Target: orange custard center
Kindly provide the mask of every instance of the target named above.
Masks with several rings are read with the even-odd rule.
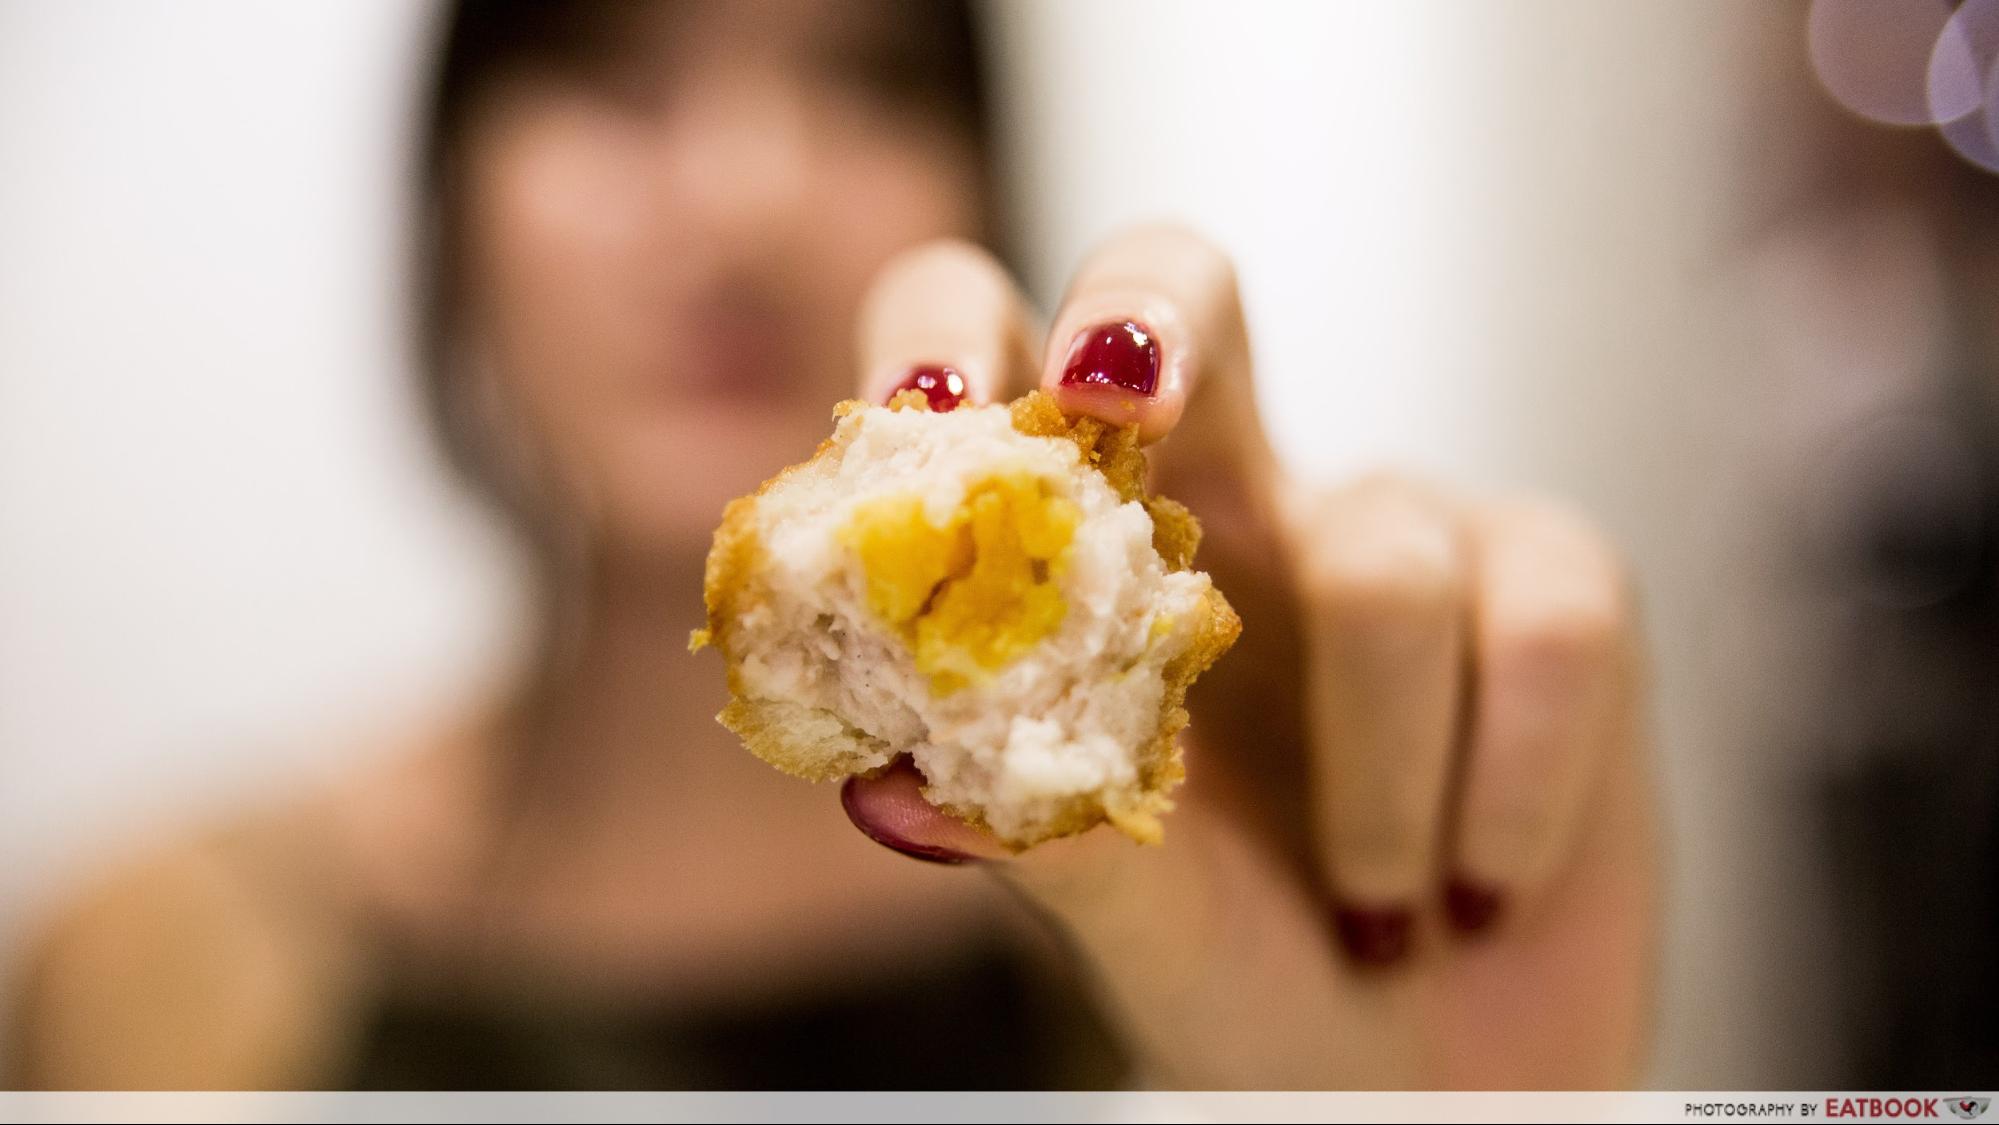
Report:
[[[942,696],[976,682],[1021,656],[1060,626],[1066,607],[1056,582],[1081,513],[1075,504],[1035,475],[1017,471],[988,477],[973,484],[942,527],[928,520],[920,495],[904,494],[874,499],[859,505],[840,533],[841,542],[856,552],[863,569],[869,606],[908,643],[934,694]]]

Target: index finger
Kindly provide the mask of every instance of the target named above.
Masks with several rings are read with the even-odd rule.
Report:
[[[1234,268],[1228,256],[1200,234],[1178,224],[1151,224],[1124,231],[1097,248],[1077,271],[1050,333],[1041,384],[1067,412],[1090,415],[1114,425],[1137,424],[1140,444],[1154,443],[1189,419],[1203,429],[1223,425],[1231,442],[1262,441],[1253,408],[1245,411],[1250,374],[1246,331]]]

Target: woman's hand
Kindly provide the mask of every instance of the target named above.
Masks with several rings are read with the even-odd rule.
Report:
[[[1227,256],[1180,227],[1143,227],[1108,242],[1079,271],[1042,349],[1011,279],[986,254],[961,242],[926,246],[886,268],[862,314],[863,395],[875,402],[914,382],[988,402],[1040,384],[1071,411],[1137,425],[1154,458],[1157,489],[1193,508],[1208,531],[1197,557],[1245,621],[1240,641],[1194,688],[1184,743],[1188,772],[1162,848],[1143,847],[1102,828],[1018,854],[923,802],[911,768],[849,783],[842,799],[872,837],[925,858],[978,859],[1060,925],[1089,964],[1160,1083],[1190,1088],[1622,1088],[1640,1083],[1652,1032],[1660,870],[1654,788],[1644,728],[1645,671],[1624,568],[1583,519],[1539,499],[1469,500],[1402,477],[1377,476],[1329,489],[1286,479],[1258,422],[1244,322]]]

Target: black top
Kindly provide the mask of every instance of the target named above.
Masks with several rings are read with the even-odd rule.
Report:
[[[1826,768],[1820,792],[1839,925],[1834,929],[1849,1055],[1835,1085],[1858,1089],[1989,1088],[1999,1066],[1999,802],[1999,423],[1999,398],[1987,360],[1943,367],[1931,391],[1900,406],[1927,415],[1934,428],[1920,444],[1891,429],[1892,439],[1847,435],[1834,471],[1821,477],[1839,518],[1815,541],[1813,559],[1828,620],[1844,624],[1831,647],[1833,676],[1816,708],[1822,717],[1813,737]]]
[[[1979,273],[1953,279],[1952,333],[1934,343],[1940,361],[1924,391],[1895,404],[1895,411],[1927,419],[1927,428],[1866,428],[1841,436],[1838,455],[1816,479],[1835,517],[1805,539],[1829,629],[1832,676],[1815,705],[1823,820],[1839,923],[1827,937],[1842,958],[1838,979],[1849,1054],[1831,1087],[1854,1089],[1986,1089],[1999,1066],[1999,790],[1999,386],[1985,328],[1990,284]],[[1955,165],[1967,194],[1967,214],[1992,214],[1993,177]],[[1964,253],[1952,262],[1982,262]]]
[[[352,1089],[731,1089],[1117,1089],[1127,1082],[1130,1064],[1091,1000],[1074,985],[1057,981],[1008,944],[994,940],[893,980],[842,980],[778,1006],[719,1009],[683,1007],[610,1017],[528,1010],[515,1001],[447,1001],[410,989],[385,991],[369,1014],[351,1070],[337,1086]]]

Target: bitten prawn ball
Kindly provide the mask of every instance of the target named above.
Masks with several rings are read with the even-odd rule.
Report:
[[[731,700],[717,717],[759,757],[790,774],[819,781],[876,773],[906,753],[924,779],[924,799],[1018,850],[1107,821],[1137,841],[1157,844],[1184,770],[1176,736],[1187,723],[1186,688],[1238,638],[1241,622],[1207,574],[1191,569],[1200,526],[1178,503],[1144,492],[1145,461],[1133,429],[1067,416],[1039,390],[1016,401],[932,412],[922,395],[906,390],[885,407],[849,400],[835,407],[835,430],[813,455],[727,506],[708,559],[704,594],[709,618],[689,647],[716,646],[724,655]]]

